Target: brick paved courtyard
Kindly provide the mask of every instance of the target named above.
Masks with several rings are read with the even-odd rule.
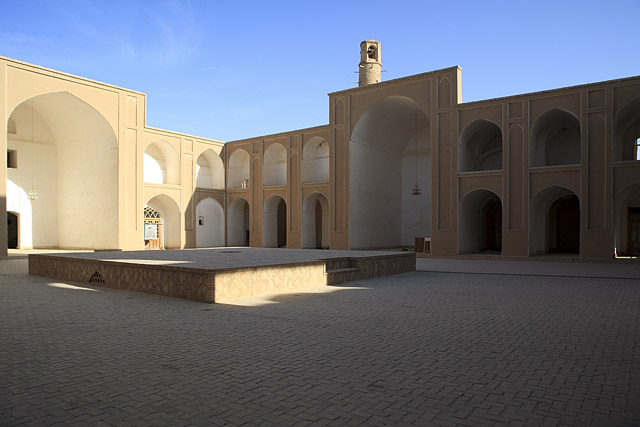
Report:
[[[26,276],[26,259],[0,259],[0,425],[142,426],[223,425],[444,425],[640,425],[640,265],[491,262],[418,259],[419,271],[270,298],[254,298],[213,305]]]

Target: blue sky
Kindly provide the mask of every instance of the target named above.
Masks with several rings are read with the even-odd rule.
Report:
[[[373,38],[381,42],[384,81],[455,65],[462,67],[462,95],[465,102],[640,75],[640,0],[580,1],[375,1],[288,1],[38,0],[0,0],[0,55],[147,93],[147,125],[226,141],[320,125],[328,123],[328,93],[355,87],[360,41]]]

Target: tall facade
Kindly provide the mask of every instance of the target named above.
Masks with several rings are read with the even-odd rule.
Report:
[[[460,95],[461,69],[454,67],[380,83],[381,60],[380,43],[370,40],[361,43],[359,87],[329,94],[329,125],[224,143],[147,127],[144,94],[0,57],[1,119],[8,126],[1,139],[8,161],[1,169],[7,184],[3,199],[8,221],[2,225],[1,253],[8,247],[39,247],[123,249],[239,246],[348,249],[413,247],[416,238],[430,238],[432,254],[447,256],[472,253],[485,253],[522,259],[543,254],[568,253],[584,259],[610,259],[617,255],[640,256],[640,76],[464,104]]]

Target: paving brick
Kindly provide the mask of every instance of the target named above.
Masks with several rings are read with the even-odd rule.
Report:
[[[640,309],[640,267],[531,262],[470,261],[419,259],[416,272],[296,293],[230,304],[213,305],[70,283],[63,288],[44,278],[26,276],[26,260],[8,258],[0,261],[0,425],[203,425],[311,425],[324,426],[393,425],[638,425],[640,421],[640,359]]]

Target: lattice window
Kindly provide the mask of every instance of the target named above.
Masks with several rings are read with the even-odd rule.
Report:
[[[96,272],[89,278],[88,283],[91,284],[104,284],[105,282],[104,278],[97,272]]]
[[[144,209],[144,216],[145,222],[156,222],[152,220],[157,220],[157,222],[159,222],[161,218],[159,212],[148,206],[147,205]]]

